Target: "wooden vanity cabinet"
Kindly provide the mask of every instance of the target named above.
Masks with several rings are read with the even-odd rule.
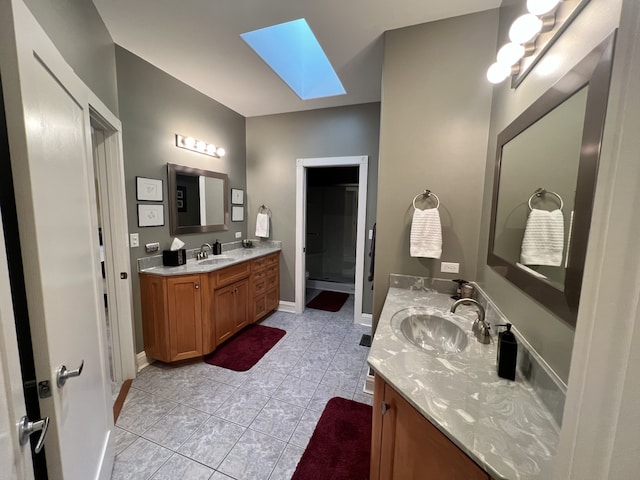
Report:
[[[370,480],[421,480],[427,478],[443,480],[490,480],[491,477],[457,446],[424,417],[408,402],[379,376],[375,376],[371,464]]]
[[[152,358],[166,362],[174,362],[203,355],[202,334],[202,300],[200,275],[187,275],[164,277],[145,275],[141,275],[140,280],[143,317],[144,345],[146,355]]]
[[[280,295],[279,286],[279,261],[280,253],[278,252],[254,260],[252,264],[251,290],[252,306],[250,313],[251,322],[256,322],[262,318],[268,313],[277,308],[279,304]]]
[[[249,324],[262,318],[279,305],[279,252],[206,273],[185,275],[164,276],[140,273],[140,282],[145,353],[148,357],[168,363],[202,356],[214,351],[216,347]]]

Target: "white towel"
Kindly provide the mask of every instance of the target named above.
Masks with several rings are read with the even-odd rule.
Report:
[[[260,237],[267,238],[269,237],[269,218],[268,214],[262,213],[258,213],[256,221],[256,231],[255,233],[256,237]]]
[[[537,265],[558,266],[562,266],[562,256],[564,244],[564,217],[562,211],[558,209],[553,211],[549,211],[534,209],[529,214],[523,238],[522,245],[520,263],[527,265]]]
[[[440,258],[442,251],[442,232],[439,212],[437,208],[432,208],[424,210],[416,209],[415,208],[411,227],[410,240],[410,256],[415,257]]]

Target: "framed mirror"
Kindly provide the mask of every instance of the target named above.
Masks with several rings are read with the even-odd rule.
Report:
[[[489,244],[487,258],[488,265],[569,324],[575,326],[592,212],[595,187],[609,88],[615,31],[549,90],[537,100],[498,135]]]
[[[187,233],[200,233],[229,230],[229,226],[228,175],[169,163],[167,164],[170,234],[175,235]]]

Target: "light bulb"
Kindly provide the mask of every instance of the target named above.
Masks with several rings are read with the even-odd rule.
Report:
[[[224,148],[218,147],[216,151],[216,152],[219,157],[223,157],[225,154],[226,153]]]
[[[527,0],[527,8],[530,13],[535,15],[542,16],[551,12],[555,9],[560,2],[560,0]]]
[[[543,24],[542,20],[535,15],[530,13],[521,16],[516,19],[511,26],[509,32],[509,37],[512,42],[520,44],[525,44],[533,40],[536,36],[542,30]]]
[[[491,83],[496,84],[500,83],[510,76],[512,71],[511,66],[496,62],[489,67],[486,74],[487,80]]]
[[[196,145],[196,149],[201,152],[204,152],[206,149],[206,143],[203,141],[197,141]]]
[[[208,144],[206,150],[209,155],[214,155],[216,152],[216,146],[213,144]]]
[[[196,143],[196,140],[192,137],[188,137],[184,139],[184,144],[187,148],[192,149],[193,149]]]
[[[511,66],[518,62],[525,54],[525,47],[519,44],[511,42],[507,44],[500,48],[497,54],[497,62],[506,65]]]

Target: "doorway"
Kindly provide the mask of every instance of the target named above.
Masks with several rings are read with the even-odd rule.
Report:
[[[305,276],[307,289],[343,292],[353,294],[355,290],[355,278],[358,194],[358,167],[348,166],[344,167],[325,167],[309,168],[307,172],[306,228],[305,235],[306,242],[305,255]]]
[[[295,313],[302,313],[305,307],[307,280],[307,271],[312,276],[307,264],[325,278],[312,280],[325,283],[312,283],[324,289],[342,291],[346,288],[354,295],[354,323],[363,324],[362,303],[364,278],[365,234],[368,164],[368,156],[355,156],[353,157],[336,157],[297,159],[296,178],[296,256],[295,279]],[[326,210],[330,213],[335,206],[350,204],[348,215],[342,214],[339,222],[342,233],[338,242],[335,231],[328,232],[325,240],[324,225],[321,242],[317,218],[324,218],[324,213],[312,220],[308,229],[307,201],[310,195],[313,203],[318,203],[317,198],[331,197]],[[314,193],[314,185],[309,186],[308,178],[314,183],[312,171],[350,168],[353,168],[353,182],[335,182],[343,185],[334,185],[334,199],[331,193]],[[355,243],[355,251],[351,250],[351,255],[343,246]],[[330,244],[338,245],[328,253]],[[308,247],[311,247],[310,256],[306,255]],[[346,287],[352,281],[353,287]],[[327,250],[326,259],[323,250]],[[337,219],[330,219],[335,224]],[[317,176],[323,176],[321,171]],[[312,212],[315,207],[311,205]],[[306,235],[315,233],[319,235]]]
[[[106,341],[104,347],[110,375],[112,396],[114,402],[124,380],[135,378],[137,369],[136,365],[132,318],[131,290],[127,239],[127,225],[124,186],[124,176],[121,153],[119,122],[115,119],[108,119],[91,109],[90,116],[95,193],[98,224],[96,234],[99,240],[101,264],[97,270],[102,275],[98,280],[103,289]]]

